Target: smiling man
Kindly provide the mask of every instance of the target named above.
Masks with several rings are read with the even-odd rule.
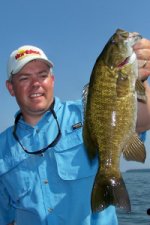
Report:
[[[54,94],[54,88],[53,63],[50,61],[42,50],[34,46],[23,46],[11,53],[8,64],[8,78],[6,85],[10,95],[15,97],[20,109],[15,116],[15,124],[0,134],[0,225],[11,225],[16,223],[18,225],[118,225],[115,208],[112,204],[101,212],[92,213],[91,206],[91,194],[98,165],[98,160],[96,157],[91,164],[88,159],[85,149],[82,137],[83,109],[81,100],[61,102]],[[147,49],[146,53],[139,59],[145,61],[145,56],[150,57],[150,41],[142,42],[140,47],[137,46],[137,52]],[[148,71],[143,76],[150,74],[149,60],[144,68]],[[139,119],[138,126],[142,130],[146,129],[142,125],[142,119]],[[149,112],[146,107],[141,106],[141,111]],[[142,118],[143,113],[139,113],[139,117]],[[149,113],[144,114],[149,118]]]
[[[16,70],[13,66],[15,65],[14,61],[10,62],[9,72],[11,75],[9,79],[6,83],[8,89],[11,95],[16,97],[17,102],[20,107],[21,111],[26,122],[30,123],[34,125],[40,119],[44,112],[46,112],[50,106],[53,100],[54,77],[52,74],[52,63],[45,58],[46,57],[42,51],[38,50],[37,51],[27,46],[28,50],[24,51],[18,50],[20,53],[13,52],[10,60],[16,60],[22,64],[22,68],[16,67]],[[27,59],[30,61],[27,63]],[[13,72],[16,75],[12,75]]]

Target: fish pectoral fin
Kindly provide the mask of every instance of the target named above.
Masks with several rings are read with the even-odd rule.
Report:
[[[134,133],[128,142],[125,146],[123,150],[123,155],[126,160],[131,161],[135,161],[144,163],[146,158],[146,152],[144,144],[140,139],[137,133]]]
[[[87,104],[87,100],[89,89],[89,83],[87,84],[83,87],[82,94],[82,98],[83,110],[83,114],[85,117],[86,108]]]
[[[146,95],[145,88],[141,80],[138,79],[136,82],[136,86],[135,87],[137,94],[138,101],[139,100],[143,102],[146,103],[147,99]]]

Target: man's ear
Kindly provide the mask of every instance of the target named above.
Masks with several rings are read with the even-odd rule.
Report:
[[[15,96],[15,94],[13,89],[13,85],[8,79],[6,82],[6,86],[11,96]]]
[[[54,79],[55,81],[54,75],[51,75],[52,83],[53,88],[54,86]]]

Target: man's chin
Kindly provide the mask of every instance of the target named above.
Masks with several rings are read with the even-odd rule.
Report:
[[[34,112],[32,113],[36,115],[41,115],[45,113],[47,111],[48,111],[49,108],[37,107],[38,108],[34,108],[30,111]]]

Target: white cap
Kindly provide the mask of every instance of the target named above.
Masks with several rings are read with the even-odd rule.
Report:
[[[7,67],[8,79],[12,76],[11,75],[18,73],[27,63],[35,59],[39,59],[45,61],[45,63],[49,65],[50,69],[51,68],[53,67],[53,63],[49,60],[43,51],[39,48],[34,46],[29,45],[25,45],[18,48],[18,49],[13,51],[10,55]]]

